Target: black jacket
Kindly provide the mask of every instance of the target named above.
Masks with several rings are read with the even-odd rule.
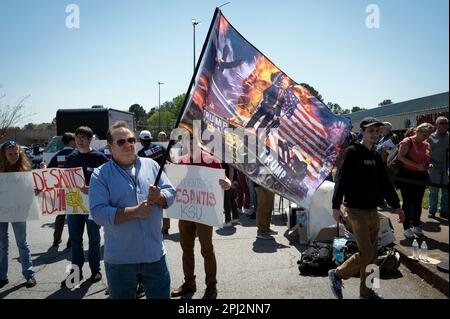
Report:
[[[382,205],[385,198],[389,205],[394,208],[400,208],[400,203],[396,191],[388,176],[385,168],[381,160],[380,156],[376,155],[374,151],[369,151],[366,147],[358,143],[350,145],[347,149],[344,160],[341,167],[337,172],[332,204],[332,209],[339,209],[344,198],[344,205],[350,208],[367,209],[372,209]]]

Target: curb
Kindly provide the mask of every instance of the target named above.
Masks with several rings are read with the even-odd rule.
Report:
[[[449,280],[440,275],[440,271],[438,270],[434,271],[428,266],[416,260],[409,258],[407,254],[405,253],[404,248],[399,245],[395,245],[394,248],[399,252],[400,256],[400,262],[406,266],[410,270],[424,280],[433,287],[437,289],[448,297],[449,297]],[[433,267],[437,267],[434,264]]]

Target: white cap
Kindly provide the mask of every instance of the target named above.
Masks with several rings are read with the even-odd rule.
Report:
[[[151,132],[147,130],[144,130],[140,132],[139,137],[142,140],[150,140],[152,137]]]
[[[389,122],[383,122],[383,126],[387,127],[392,130],[393,127],[391,123]]]

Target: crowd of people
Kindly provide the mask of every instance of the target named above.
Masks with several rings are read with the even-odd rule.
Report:
[[[91,149],[90,144],[93,134],[91,128],[82,125],[74,133],[66,132],[63,137],[64,148],[56,154],[48,164],[42,163],[41,168],[52,167],[67,168],[82,167],[88,188],[80,190],[89,196],[90,215],[58,215],[55,220],[53,246],[61,245],[64,225],[67,220],[69,235],[66,247],[71,250],[72,272],[77,269],[82,280],[84,260],[83,235],[86,226],[89,239],[88,260],[91,273],[89,280],[94,283],[101,280],[100,227],[103,227],[105,248],[103,257],[110,298],[166,298],[182,296],[197,291],[194,251],[195,239],[199,239],[204,264],[206,290],[203,299],[217,299],[217,266],[212,237],[214,227],[195,222],[183,220],[178,221],[184,278],[183,284],[172,291],[163,238],[169,234],[170,220],[163,217],[163,211],[174,202],[176,191],[163,171],[157,186],[152,184],[165,157],[166,149],[153,141],[151,131],[140,131],[139,140],[143,148],[136,154],[137,140],[131,129],[123,122],[117,122],[107,131],[107,146],[99,151]],[[328,274],[336,298],[342,298],[342,281],[360,272],[361,281],[360,296],[364,298],[379,298],[377,294],[365,286],[365,267],[377,258],[377,237],[379,226],[377,207],[387,202],[398,214],[407,238],[424,235],[420,223],[424,192],[429,182],[429,217],[435,217],[438,211],[441,218],[448,218],[448,189],[440,186],[448,184],[448,118],[438,116],[435,125],[424,123],[406,133],[401,141],[391,134],[392,124],[368,117],[360,123],[360,134],[348,136],[351,142],[336,172],[332,215],[338,223],[345,215],[351,226],[360,251]],[[200,161],[194,161],[191,154],[180,157],[175,164],[204,166],[225,170],[225,175],[217,181],[224,192],[224,227],[232,227],[240,223],[241,214],[256,220],[257,227],[256,238],[271,241],[278,232],[270,229],[275,193],[255,183],[244,174],[230,165],[219,162],[203,150]],[[19,172],[31,170],[30,163],[17,143],[10,141],[3,144],[0,151],[0,172]],[[27,288],[36,285],[30,251],[26,238],[26,221],[12,223]],[[0,222],[0,289],[8,283],[8,223]],[[400,182],[391,179],[386,170],[388,154],[397,150],[401,167],[398,175]],[[65,289],[73,278],[70,273],[60,284]],[[168,141],[166,134],[162,132],[157,136],[160,142]],[[396,187],[401,190],[402,204],[395,190]],[[345,207],[345,213],[341,211],[342,203]]]

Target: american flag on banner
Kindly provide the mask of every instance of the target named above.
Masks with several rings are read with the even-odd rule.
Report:
[[[257,183],[299,204],[303,203],[320,185],[330,173],[341,150],[342,145],[350,131],[351,125],[349,119],[332,114],[329,108],[311,94],[307,89],[290,78],[236,31],[217,8],[214,16],[188,96],[179,127],[192,131],[194,120],[201,120],[201,132],[205,130],[219,132],[228,150],[232,150],[236,154],[251,154],[255,153],[246,143],[239,130],[263,140],[264,145],[270,152],[259,154],[255,162],[246,161],[242,162],[236,161],[228,163],[241,171]],[[225,162],[225,156],[219,159]]]

